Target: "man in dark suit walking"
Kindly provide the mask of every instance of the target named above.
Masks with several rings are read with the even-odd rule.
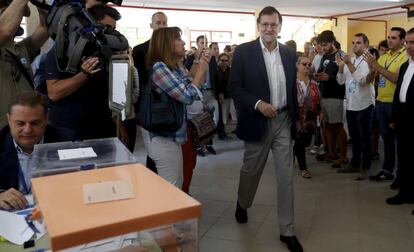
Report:
[[[140,90],[145,90],[145,86],[149,80],[149,72],[146,68],[146,55],[149,49],[150,40],[147,41],[134,47],[133,49],[132,56],[134,61],[134,65],[137,69],[139,74],[139,80]],[[153,31],[154,31],[160,28],[168,27],[168,19],[166,15],[162,12],[157,12],[152,15],[150,26]],[[146,165],[149,169],[156,173],[157,173],[156,165],[152,159],[147,155]],[[135,105],[135,111],[138,112],[139,108],[140,101],[137,101]],[[134,122],[132,127],[136,127]]]
[[[229,92],[235,103],[238,116],[237,135],[244,143],[245,150],[244,155],[244,163],[241,169],[238,193],[238,199],[235,217],[240,224],[248,221],[246,209],[251,206],[270,150],[272,151],[277,182],[278,213],[280,232],[280,240],[285,243],[290,251],[298,252],[303,251],[302,246],[294,235],[293,214],[293,145],[292,136],[296,135],[295,128],[298,117],[298,108],[296,94],[296,56],[293,50],[277,42],[277,37],[282,25],[282,15],[273,7],[267,6],[258,14],[257,25],[261,36],[255,41],[246,43],[239,46],[235,50],[229,82]]]
[[[411,117],[414,113],[414,27],[407,32],[405,40],[406,48],[409,59],[408,61],[401,65],[396,89],[394,94],[392,114],[391,123],[390,127],[394,128],[397,136],[397,153],[399,165],[400,187],[398,194],[385,200],[387,203],[393,205],[399,205],[405,203],[414,203],[414,171],[411,157],[412,155],[412,145],[414,141],[414,124]]]

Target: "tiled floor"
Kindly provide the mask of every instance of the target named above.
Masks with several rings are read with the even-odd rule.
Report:
[[[308,165],[313,175],[312,179],[306,180],[297,175],[295,179],[295,225],[296,235],[302,243],[305,251],[318,252],[414,252],[414,217],[411,213],[414,205],[391,206],[385,205],[385,197],[394,196],[395,192],[389,189],[389,183],[384,182],[354,181],[355,174],[339,174],[330,168],[330,164],[323,162],[316,162],[313,156],[308,156]],[[251,251],[256,252],[279,251],[288,251],[279,239],[276,205],[276,192],[274,172],[271,166],[273,162],[270,153],[268,162],[263,174],[253,207],[248,210],[249,220],[248,224],[238,224],[234,218],[239,172],[242,162],[243,147],[242,142],[238,140],[232,134],[233,140],[225,142],[216,140],[214,145],[218,154],[198,158],[190,191],[191,195],[203,204],[203,209],[199,227],[201,252],[221,251],[226,252],[234,252]],[[145,151],[139,137],[135,153],[141,161],[145,161]],[[374,174],[380,167],[381,161],[377,160],[373,164]],[[298,174],[298,166],[294,170]]]

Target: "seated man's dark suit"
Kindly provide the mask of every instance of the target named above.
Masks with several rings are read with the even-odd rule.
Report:
[[[19,162],[17,152],[14,144],[12,135],[11,135],[9,126],[5,126],[0,132],[0,190],[7,190],[11,188],[19,189],[19,183],[18,172]],[[72,141],[76,140],[75,133],[69,129],[63,128],[58,128],[47,125],[44,136],[44,143],[49,143],[67,141]]]

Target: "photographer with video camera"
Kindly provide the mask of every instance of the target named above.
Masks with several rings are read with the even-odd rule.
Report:
[[[46,13],[42,10],[38,9],[39,13],[39,18],[40,24],[33,34],[19,42],[14,42],[14,37],[24,35],[24,30],[20,25],[22,18],[30,16],[30,10],[28,6],[28,0],[0,0],[0,90],[0,128],[7,124],[6,112],[7,114],[7,107],[12,98],[22,91],[33,89],[33,85],[31,63],[38,53],[41,47],[49,37],[47,31],[45,23]]]
[[[116,129],[108,103],[108,83],[109,79],[108,72],[104,69],[107,63],[97,47],[91,43],[83,51],[82,61],[79,65],[77,73],[73,74],[59,71],[56,61],[56,48],[52,48],[47,57],[46,67],[47,71],[47,87],[50,104],[49,118],[51,125],[69,128],[76,132],[80,139],[92,139],[110,137],[116,136]],[[115,30],[116,23],[121,17],[117,10],[105,4],[97,4],[87,10],[91,15],[99,24],[104,26],[103,34],[115,34],[120,40],[125,38]],[[126,48],[119,48],[119,50],[125,50],[129,47],[126,43]]]

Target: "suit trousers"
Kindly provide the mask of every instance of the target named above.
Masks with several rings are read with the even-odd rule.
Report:
[[[413,153],[411,148],[412,148],[414,140],[414,130],[413,132],[414,124],[412,121],[411,115],[414,113],[414,109],[408,107],[404,104],[400,104],[399,115],[396,121],[397,148],[398,162],[399,163],[398,170],[398,179],[400,179],[400,189],[399,191],[401,195],[410,200],[414,200],[414,169],[413,165],[412,158]]]
[[[244,145],[245,150],[244,155],[244,163],[241,169],[238,192],[238,201],[241,207],[246,209],[251,206],[258,187],[259,182],[268,157],[270,149],[272,151],[277,185],[277,201],[279,225],[281,235],[290,236],[294,234],[293,221],[293,143],[291,135],[291,119],[289,113],[286,111],[279,114],[274,118],[268,120],[268,126],[266,132],[261,141],[257,142],[245,142]]]

